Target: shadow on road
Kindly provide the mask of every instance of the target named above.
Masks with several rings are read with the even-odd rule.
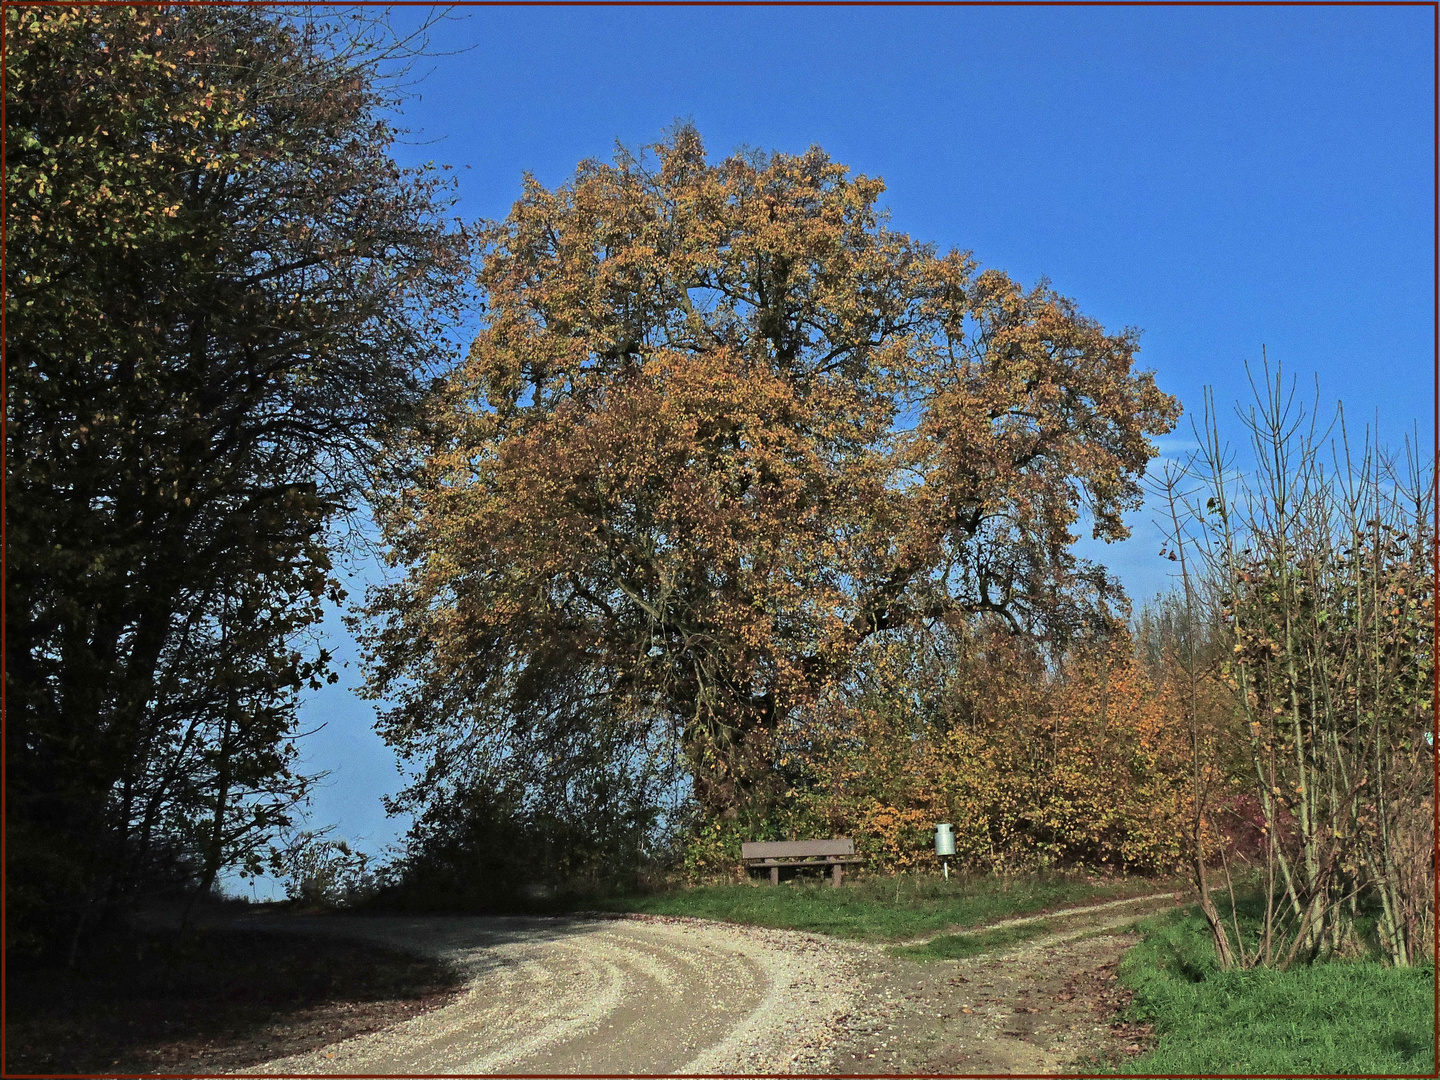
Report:
[[[219,910],[207,916],[200,925],[282,934],[302,934],[310,938],[364,942],[432,957],[457,966],[465,978],[475,979],[514,961],[499,954],[499,946],[521,943],[543,943],[595,932],[615,916],[428,914],[364,913],[294,914],[281,911],[263,911],[249,915],[243,909]]]
[[[454,1000],[467,973],[437,957],[382,943],[356,941],[344,934],[278,919],[209,917],[187,932],[161,920],[95,942],[81,954],[73,971],[57,965],[9,963],[7,973],[7,1073],[216,1073],[244,1068],[388,1026]],[[326,917],[308,917],[304,924],[325,924]]]

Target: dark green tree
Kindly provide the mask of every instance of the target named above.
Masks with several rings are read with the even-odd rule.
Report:
[[[56,940],[147,887],[169,880],[207,887],[227,864],[257,870],[265,842],[306,788],[294,771],[297,691],[328,677],[329,657],[312,639],[326,597],[340,597],[330,555],[364,488],[378,431],[404,419],[446,345],[444,329],[464,295],[468,237],[445,220],[446,184],[435,170],[405,171],[392,161],[394,82],[383,76],[374,33],[247,8],[24,7],[6,9],[6,401],[8,902],[12,944],[32,947]]]

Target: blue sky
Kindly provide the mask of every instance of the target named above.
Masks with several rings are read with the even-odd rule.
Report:
[[[814,143],[857,172],[884,177],[893,226],[944,248],[963,248],[1028,285],[1043,276],[1108,328],[1141,327],[1141,362],[1193,412],[1210,384],[1222,406],[1247,393],[1244,364],[1267,354],[1310,386],[1315,374],[1328,405],[1341,398],[1353,423],[1377,420],[1391,441],[1418,424],[1426,447],[1432,438],[1433,12],[1424,8],[1076,8],[457,8],[431,37],[432,57],[420,61],[402,122],[411,132],[396,154],[404,164],[437,161],[457,166],[462,217],[503,217],[528,171],[550,187],[567,179],[579,160],[654,141],[677,118],[694,122],[715,159],[742,145],[799,153]],[[353,697],[354,663],[340,684],[308,697],[306,726],[327,725],[307,742],[309,765],[334,771],[315,801],[313,818],[374,849],[393,839],[400,823],[385,820],[378,796],[401,786],[392,755],[371,731],[373,708]],[[1129,543],[1085,552],[1110,564],[1138,600],[1165,584],[1158,537],[1143,511]],[[1187,447],[1188,417],[1162,447],[1171,456]],[[355,656],[336,620],[328,628],[341,657]],[[396,25],[414,24],[420,11],[396,9]]]

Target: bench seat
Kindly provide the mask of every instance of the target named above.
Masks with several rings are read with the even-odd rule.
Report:
[[[853,840],[845,837],[825,840],[756,842],[742,842],[742,858],[748,868],[769,868],[771,884],[778,884],[781,866],[832,866],[832,885],[837,887],[841,885],[844,865],[863,863],[863,858],[855,857]]]

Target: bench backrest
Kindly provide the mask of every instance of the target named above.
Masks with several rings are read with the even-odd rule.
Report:
[[[822,840],[766,842],[742,842],[742,859],[835,856],[848,856],[854,854],[854,841],[848,837]]]

